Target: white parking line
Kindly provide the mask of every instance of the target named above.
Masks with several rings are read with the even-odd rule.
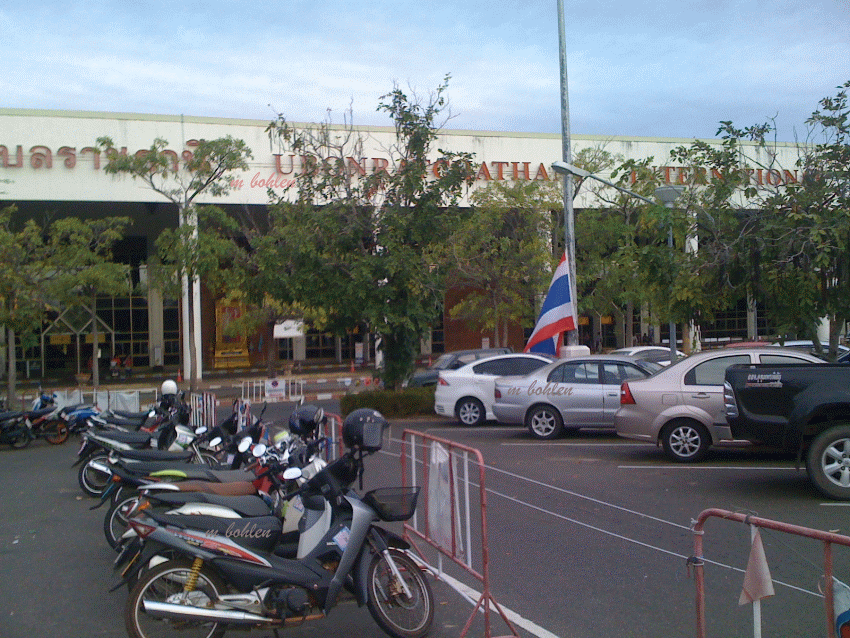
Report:
[[[504,446],[544,446],[548,447],[552,446],[573,447],[616,447],[620,448],[625,447],[646,447],[652,444],[636,443],[628,443],[586,442],[558,442],[542,441],[538,443],[532,442],[505,442],[500,444]]]
[[[780,470],[787,471],[795,468],[792,466],[722,466],[698,465],[677,464],[671,465],[653,465],[646,464],[642,465],[619,465],[617,469],[663,469],[668,470],[672,469],[685,470],[730,470],[743,471]]]

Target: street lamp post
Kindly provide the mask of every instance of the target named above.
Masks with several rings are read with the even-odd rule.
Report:
[[[656,197],[663,202],[665,208],[672,209],[675,202],[684,190],[683,186],[675,186],[669,185],[656,188],[655,193]],[[669,323],[671,362],[675,362],[677,358],[676,335],[676,322],[671,318]],[[668,245],[671,255],[674,247],[672,222],[671,221],[668,232]]]
[[[652,205],[656,206],[657,202],[621,186],[611,181],[565,162],[553,162],[552,167],[555,172],[562,174],[567,178],[574,176],[586,179],[593,179]],[[668,208],[672,208],[675,201],[685,189],[680,186],[665,186],[655,189],[655,196]],[[676,362],[678,353],[676,346],[676,324],[672,319],[669,324],[670,332],[670,340],[671,362]],[[668,234],[668,245],[672,251],[673,243],[672,224]],[[575,249],[573,244],[573,255]]]

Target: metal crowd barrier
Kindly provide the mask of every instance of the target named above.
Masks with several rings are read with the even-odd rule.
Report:
[[[828,638],[836,638],[835,622],[832,545],[840,545],[850,547],[850,537],[830,532],[822,531],[721,509],[711,508],[703,511],[693,523],[694,543],[694,556],[688,560],[689,567],[694,567],[696,584],[696,617],[698,638],[706,638],[706,614],[703,543],[705,522],[711,517],[743,523],[758,528],[763,528],[792,535],[809,538],[823,543],[824,561],[824,600]]]
[[[204,426],[212,430],[216,425],[216,407],[217,399],[214,393],[204,392],[206,393],[191,393],[189,397],[189,402],[191,410],[191,424],[193,429]]]
[[[404,535],[418,553],[420,559],[438,579],[444,579],[443,558],[447,558],[481,583],[482,592],[477,601],[469,598],[474,608],[459,637],[465,637],[478,613],[483,613],[485,638],[492,638],[492,618],[494,610],[510,628],[512,638],[518,636],[516,630],[492,594],[490,585],[485,468],[482,455],[477,449],[413,430],[404,430],[402,437],[401,463],[404,487],[421,486],[417,510],[413,517],[404,524]],[[429,548],[436,557],[437,566],[430,565],[423,550]]]
[[[278,378],[280,379],[243,380],[241,386],[241,396],[243,400],[255,402],[297,401],[304,396],[305,381],[301,379]]]

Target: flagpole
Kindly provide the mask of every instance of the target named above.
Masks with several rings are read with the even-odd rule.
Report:
[[[572,164],[569,111],[567,61],[565,39],[565,17],[563,0],[558,0],[559,46],[559,53],[561,77],[562,148],[563,161],[568,164]],[[568,173],[563,175],[564,183],[563,195],[565,215],[564,225],[565,239],[565,252],[567,257],[569,270],[570,296],[577,314],[575,239],[573,199],[573,188],[572,175]],[[575,330],[568,331],[566,344],[570,346],[578,345],[578,316],[576,322]]]

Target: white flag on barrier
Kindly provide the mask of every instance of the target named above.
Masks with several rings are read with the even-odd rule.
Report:
[[[452,457],[443,445],[436,441],[432,442],[428,478],[428,524],[429,534],[432,540],[447,551],[451,552],[453,547],[452,520],[452,491],[456,486],[452,485],[451,475],[457,476],[456,472],[452,474],[451,469]],[[455,510],[454,514],[455,526],[454,550],[458,557],[464,557],[462,534],[460,532],[460,516],[456,490],[455,494]]]
[[[771,596],[775,593],[760,534],[755,528],[752,538],[751,550],[744,578],[743,588],[739,598],[739,605],[749,604],[758,601],[763,598]]]

